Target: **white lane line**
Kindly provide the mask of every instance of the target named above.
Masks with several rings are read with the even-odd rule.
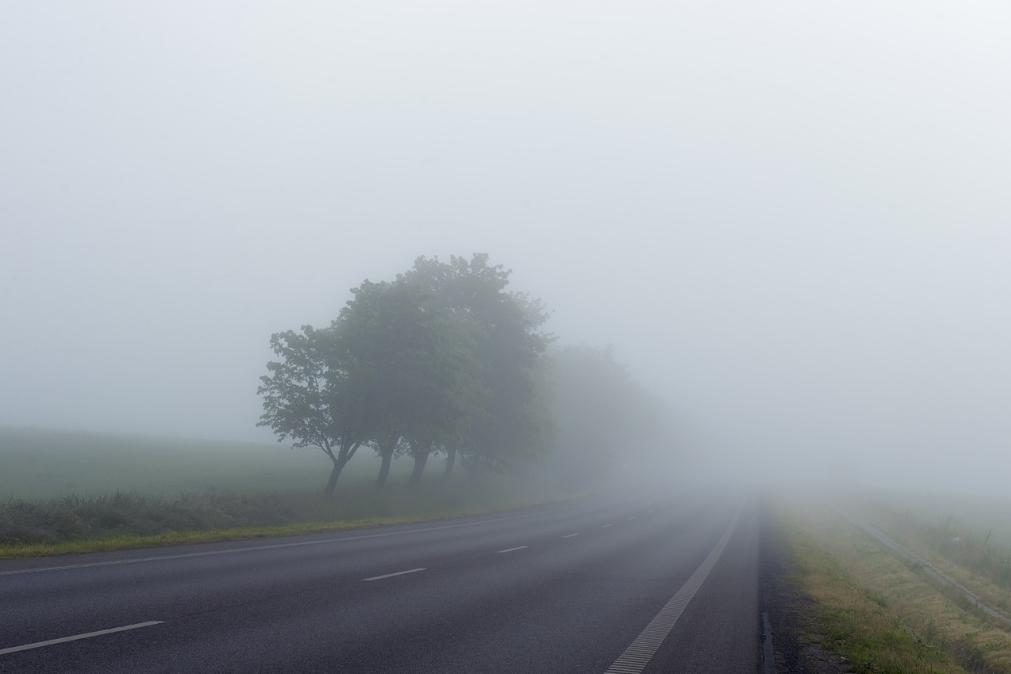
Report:
[[[502,554],[520,550],[527,549],[529,546],[524,545],[524,546],[511,547],[509,548],[497,551],[497,554]]]
[[[722,554],[736,528],[740,515],[738,511],[717,544],[691,576],[630,645],[603,674],[640,674],[672,631],[676,623],[705,581]]]
[[[365,582],[375,581],[408,574],[418,573],[427,570],[423,567],[416,568],[387,574],[361,579]]]
[[[468,522],[369,534],[350,536],[341,536],[303,541],[232,548],[218,550],[162,555],[45,567],[29,568],[0,571],[0,577],[8,576],[81,569],[146,563],[153,562],[224,555],[337,543],[443,530],[464,527],[517,518],[513,515]]]
[[[0,649],[0,656],[7,655],[24,651],[85,639],[158,625],[165,621],[147,621],[144,622],[85,633],[11,647]]]
[[[564,535],[561,538],[565,539],[574,537],[579,535],[579,532],[574,532],[576,533],[572,533]]]
[[[612,523],[606,523],[601,526],[602,529],[605,528],[612,526]]]

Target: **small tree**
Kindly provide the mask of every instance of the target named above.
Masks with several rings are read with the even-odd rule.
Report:
[[[327,495],[333,494],[341,473],[366,438],[366,430],[364,409],[352,388],[347,352],[337,329],[318,330],[304,325],[300,332],[289,331],[273,334],[269,343],[278,359],[267,364],[268,374],[262,377],[258,392],[263,398],[263,412],[258,425],[270,427],[281,441],[291,440],[294,447],[316,446],[331,460],[332,468],[324,490]]]

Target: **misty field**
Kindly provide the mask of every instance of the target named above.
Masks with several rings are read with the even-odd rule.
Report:
[[[0,500],[15,498],[33,500],[70,496],[99,496],[121,491],[161,497],[211,489],[250,493],[306,491],[321,489],[326,478],[329,463],[317,450],[295,449],[279,444],[249,444],[90,433],[10,429],[0,429]],[[372,478],[378,464],[366,455],[349,465],[343,477],[348,483]]]
[[[950,538],[977,540],[982,547],[984,539],[991,546],[1011,548],[1011,475],[1009,475],[1009,490],[1003,495],[921,493],[886,495],[878,500],[881,507],[886,508],[897,514],[904,515],[933,530],[939,535],[946,535]]]
[[[373,483],[379,463],[368,455],[349,467],[336,494],[324,497],[322,490],[328,471],[327,462],[310,449],[294,450],[280,446],[231,444],[80,433],[63,433],[8,429],[0,432],[0,557],[143,546],[160,544],[333,530],[341,527],[428,519],[501,510],[549,500],[555,494],[531,484],[520,486],[498,475],[443,480],[435,471],[419,485],[407,485],[408,462],[395,462],[390,484],[380,492]]]

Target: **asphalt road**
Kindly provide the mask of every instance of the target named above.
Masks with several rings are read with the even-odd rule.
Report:
[[[503,515],[353,531],[340,534],[175,547],[152,550],[0,562],[0,672],[209,672],[296,671],[345,672],[579,672],[759,672],[758,529],[755,512],[738,504],[680,495],[626,498],[532,509]]]

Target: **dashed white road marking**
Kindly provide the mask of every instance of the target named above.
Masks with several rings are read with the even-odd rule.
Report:
[[[696,570],[631,644],[603,674],[641,674],[663,642],[670,634],[676,623],[705,581],[722,554],[736,528],[740,515],[739,511],[735,516],[719,541]]]
[[[602,529],[605,528],[612,526],[612,523],[606,523],[601,526]]]
[[[370,582],[389,578],[399,576],[421,572],[427,569],[423,567],[422,567],[412,569],[375,576],[362,579],[365,582]]]
[[[139,623],[95,631],[59,638],[53,639],[0,649],[0,656],[7,655],[29,650],[70,642],[86,639],[163,624],[164,621],[148,621]]]
[[[562,536],[561,538],[565,539],[574,537],[579,535],[578,531],[573,533],[570,533]]]
[[[526,549],[530,546],[522,545],[524,546],[520,546],[512,547],[497,551],[497,554],[502,554]]]

